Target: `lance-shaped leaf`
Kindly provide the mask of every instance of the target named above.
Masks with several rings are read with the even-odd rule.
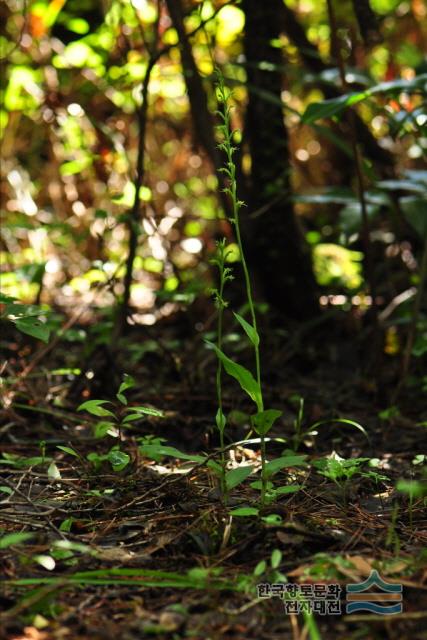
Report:
[[[320,119],[330,118],[342,112],[346,108],[351,105],[361,101],[366,98],[369,94],[368,92],[353,92],[338,97],[310,104],[309,105],[302,116],[301,121],[305,124],[311,124]]]
[[[167,456],[179,459],[188,460],[193,461],[199,463],[203,463],[206,457],[195,454],[188,454],[181,451],[175,448],[170,446],[160,445],[152,444],[154,445],[144,445],[139,448],[141,455],[151,458],[155,459],[159,456]]]
[[[259,412],[254,416],[252,418],[252,423],[255,430],[259,435],[265,435],[272,427],[275,421],[282,415],[282,411],[271,409]]]
[[[241,316],[237,313],[234,312],[234,316],[243,328],[252,344],[256,347],[258,347],[260,340],[259,335],[255,328],[250,324]]]
[[[125,396],[124,397],[124,392],[129,389],[134,387],[136,384],[135,380],[129,375],[125,373],[123,382],[121,383],[117,393],[116,396],[122,404],[127,404],[127,400]]]
[[[114,414],[110,411],[104,408],[103,405],[107,403],[112,404],[108,401],[104,400],[93,399],[95,400],[89,400],[83,403],[79,406],[77,410],[81,411],[85,410],[92,415],[99,417],[105,417],[107,416],[115,418]]]
[[[287,468],[304,465],[307,457],[306,455],[296,455],[292,456],[285,456],[277,458],[273,460],[265,465],[265,474],[268,478],[272,476],[280,470],[284,468]]]
[[[244,517],[253,516],[257,516],[259,512],[258,508],[252,507],[239,507],[229,512],[230,515],[235,516]]]
[[[148,415],[156,417],[164,417],[164,413],[160,410],[154,408],[142,406],[133,406],[127,408],[126,411],[129,411],[133,413],[133,414],[137,414]],[[123,422],[127,422],[126,418]]]
[[[258,407],[262,406],[261,390],[259,384],[254,378],[251,372],[243,366],[236,363],[225,355],[217,346],[210,341],[206,340],[205,342],[214,349],[218,357],[222,363],[226,372],[237,380],[242,388],[256,404]]]
[[[110,421],[99,421],[94,428],[94,437],[98,439],[104,438],[107,434],[117,436],[118,432],[116,424]]]
[[[244,465],[231,470],[227,472],[225,477],[227,489],[231,490],[232,489],[243,482],[253,471],[253,465]]]
[[[128,465],[130,461],[130,456],[126,453],[119,450],[112,450],[108,453],[107,458],[113,468],[114,471],[120,471]]]

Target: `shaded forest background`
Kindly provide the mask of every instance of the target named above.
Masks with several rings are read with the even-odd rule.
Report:
[[[201,3],[137,3],[68,2],[30,3],[24,15],[20,3],[3,3],[4,101],[1,114],[3,134],[3,290],[26,302],[53,304],[65,309],[95,301],[96,308],[130,304],[136,322],[150,324],[200,294],[205,296],[213,282],[208,262],[214,251],[215,239],[224,235],[233,243],[220,167],[223,159],[216,146],[215,111],[218,107],[213,84],[214,63],[220,67],[233,93],[235,127],[240,128],[238,165],[240,197],[246,202],[243,230],[261,299],[289,317],[305,319],[318,315],[318,305],[341,304],[366,303],[368,262],[381,308],[417,283],[417,261],[423,243],[409,216],[425,217],[425,149],[423,99],[409,82],[425,73],[425,9],[422,3],[376,2],[371,4],[345,2],[336,10],[346,75],[344,88],[331,42],[326,6],[316,3]],[[362,101],[351,121],[340,113],[335,119],[304,124],[300,118],[309,103],[367,89],[382,81],[408,80],[408,93],[403,85]],[[353,150],[353,137],[363,157],[366,209],[372,225],[368,249],[361,233],[362,218]],[[389,339],[397,327],[388,327]]]

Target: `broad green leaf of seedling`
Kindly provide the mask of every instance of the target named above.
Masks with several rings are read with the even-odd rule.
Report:
[[[130,411],[134,414],[138,414],[148,415],[156,417],[164,417],[164,413],[160,410],[154,408],[142,406],[134,406],[126,408],[126,411]],[[127,421],[125,417],[123,423]]]
[[[94,430],[94,437],[98,439],[103,438],[108,434],[115,435],[117,431],[117,427],[115,423],[108,421],[100,421],[95,425]]]
[[[231,470],[227,472],[225,477],[226,481],[226,487],[230,490],[242,483],[248,476],[252,473],[253,469],[252,465],[245,465]]]
[[[127,390],[134,387],[136,384],[135,380],[129,375],[125,373],[124,379],[120,386],[116,395],[117,398],[122,404],[127,405],[127,399],[124,393]]]
[[[15,532],[17,533],[6,534],[0,538],[0,549],[5,549],[11,546],[19,544],[28,540],[35,536],[33,533],[23,532]]]
[[[256,516],[259,514],[259,510],[257,508],[253,507],[239,507],[229,512],[231,516],[244,517]]]
[[[276,569],[279,567],[282,560],[282,552],[278,549],[274,549],[272,552],[271,557],[271,561],[270,561],[272,569]]]
[[[79,454],[73,449],[70,447],[59,445],[57,445],[57,448],[68,454],[73,456],[79,458]]]
[[[110,411],[101,406],[109,402],[110,401],[102,400],[95,399],[93,400],[89,400],[81,404],[77,409],[79,411],[86,411],[92,415],[99,417],[104,417],[108,416],[115,419],[115,415]]]
[[[282,411],[272,409],[259,412],[256,415],[252,417],[252,422],[254,430],[261,436],[265,435],[269,432],[273,425],[276,420],[282,415]]]
[[[120,471],[124,469],[128,465],[130,461],[130,456],[122,451],[113,449],[108,453],[107,458],[113,468],[114,471]]]
[[[306,455],[296,455],[294,456],[286,456],[275,459],[265,465],[265,471],[266,477],[270,478],[281,469],[286,468],[305,465]]]

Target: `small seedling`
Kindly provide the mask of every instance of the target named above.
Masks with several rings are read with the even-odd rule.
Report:
[[[87,459],[98,468],[103,460],[108,460],[115,471],[121,471],[130,461],[129,455],[120,450],[123,438],[123,430],[131,427],[133,422],[137,421],[148,415],[156,417],[164,417],[163,412],[154,408],[143,406],[127,406],[128,402],[125,393],[136,385],[135,380],[130,376],[125,374],[117,392],[116,397],[118,401],[115,405],[109,401],[96,399],[86,401],[78,407],[78,411],[86,411],[91,415],[101,419],[94,426],[94,436],[97,438],[104,438],[109,436],[118,438],[118,444],[111,449],[108,454],[100,455],[94,452],[88,454]],[[112,409],[104,407],[106,405],[113,405]]]
[[[347,502],[348,489],[350,480],[357,475],[361,477],[368,478],[375,481],[388,481],[387,477],[382,475],[375,471],[366,471],[361,468],[365,463],[370,462],[370,458],[355,458],[345,459],[340,457],[335,451],[330,456],[313,461],[313,466],[318,469],[318,473],[333,481],[340,489],[343,496],[344,502]]]

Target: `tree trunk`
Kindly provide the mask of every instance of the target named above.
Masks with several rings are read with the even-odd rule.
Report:
[[[270,0],[263,2],[256,0],[243,0],[243,9],[245,13],[245,52],[247,67],[248,102],[245,128],[251,159],[249,208],[247,224],[249,247],[248,257],[259,278],[266,300],[273,306],[287,315],[300,319],[307,319],[316,315],[319,311],[316,285],[311,263],[311,259],[290,199],[289,178],[290,169],[288,147],[288,136],[280,103],[282,87],[282,71],[283,63],[281,49],[274,46],[274,39],[279,37],[281,26],[280,19],[282,0]],[[264,97],[266,92],[278,99],[277,103]]]

